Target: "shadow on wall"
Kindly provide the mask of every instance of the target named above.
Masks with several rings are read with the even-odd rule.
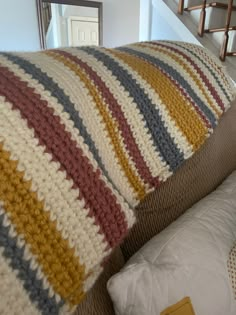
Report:
[[[163,40],[172,40],[181,41],[183,40],[180,36],[175,30],[171,24],[169,24],[166,18],[166,14],[159,8],[155,6],[153,6],[152,13],[151,33],[151,40],[156,40],[154,39]],[[160,27],[161,25],[165,27]]]
[[[165,40],[186,41],[192,43],[199,44],[199,41],[195,37],[188,29],[180,20],[178,16],[173,12],[171,10],[165,2],[161,0],[151,0],[152,5],[152,9],[151,38],[149,39],[156,40]]]

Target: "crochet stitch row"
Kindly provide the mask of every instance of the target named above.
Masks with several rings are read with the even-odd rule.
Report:
[[[43,314],[47,315],[71,313],[92,286],[102,271],[102,265],[113,249],[121,243],[135,222],[134,207],[150,192],[157,188],[200,148],[213,131],[223,113],[228,109],[233,98],[232,82],[219,63],[202,47],[180,42],[157,41],[138,43],[114,49],[95,47],[67,48],[33,53],[0,53],[0,282],[0,314],[7,314]]]

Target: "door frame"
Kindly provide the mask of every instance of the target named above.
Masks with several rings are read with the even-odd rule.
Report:
[[[102,46],[103,42],[103,3],[98,1],[78,0],[36,0],[37,13],[39,30],[40,43],[41,49],[46,49],[46,37],[43,20],[43,3],[52,3],[70,5],[80,6],[84,7],[88,7],[97,8],[98,10],[98,16],[99,36],[99,45]]]

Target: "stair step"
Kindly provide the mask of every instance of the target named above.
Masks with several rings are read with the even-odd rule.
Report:
[[[197,35],[198,23],[200,15],[200,10],[195,10],[190,12],[186,11],[181,15],[177,14],[178,10],[178,0],[164,0],[166,1],[158,0],[152,0],[153,4],[158,2],[157,11],[160,3],[164,3],[168,8],[183,24],[186,31],[186,35],[189,31],[198,42],[211,51],[219,58],[220,49],[222,41],[223,33],[226,17],[226,10],[216,8],[208,7],[207,10],[205,28],[210,29],[222,28],[217,32],[213,33],[210,31],[204,34],[203,38]],[[236,81],[236,57],[227,57],[224,64],[227,68],[232,78]],[[236,31],[231,31],[233,32],[229,32],[229,40],[228,51],[236,51]],[[199,5],[199,0],[189,0],[189,4],[186,1],[186,5]],[[236,11],[234,11],[232,15],[232,21],[236,26]],[[182,27],[182,40],[185,40],[185,34]],[[176,29],[175,21],[172,18],[173,23],[172,27]],[[225,4],[229,1],[225,0]],[[167,19],[168,24],[170,20]],[[231,28],[234,30],[236,28]]]

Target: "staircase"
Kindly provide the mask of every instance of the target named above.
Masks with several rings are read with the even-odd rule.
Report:
[[[196,10],[189,12],[184,11],[183,15],[178,15],[178,0],[152,0],[151,32],[150,39],[155,39],[182,40],[202,45],[210,50],[214,54],[219,57],[222,40],[223,40],[224,32],[210,33],[204,33],[203,37],[197,36],[198,24],[200,17],[200,10]],[[207,8],[206,15],[205,28],[215,28],[224,27],[226,19],[226,10],[215,8]],[[236,83],[236,56],[226,57],[225,62],[221,63],[226,67],[232,78]],[[229,32],[229,36],[228,51],[236,51],[236,31]],[[192,6],[201,4],[201,0],[190,0],[186,2],[186,6]],[[233,25],[236,25],[236,11],[233,11],[231,20]],[[224,0],[226,4],[227,0]]]

